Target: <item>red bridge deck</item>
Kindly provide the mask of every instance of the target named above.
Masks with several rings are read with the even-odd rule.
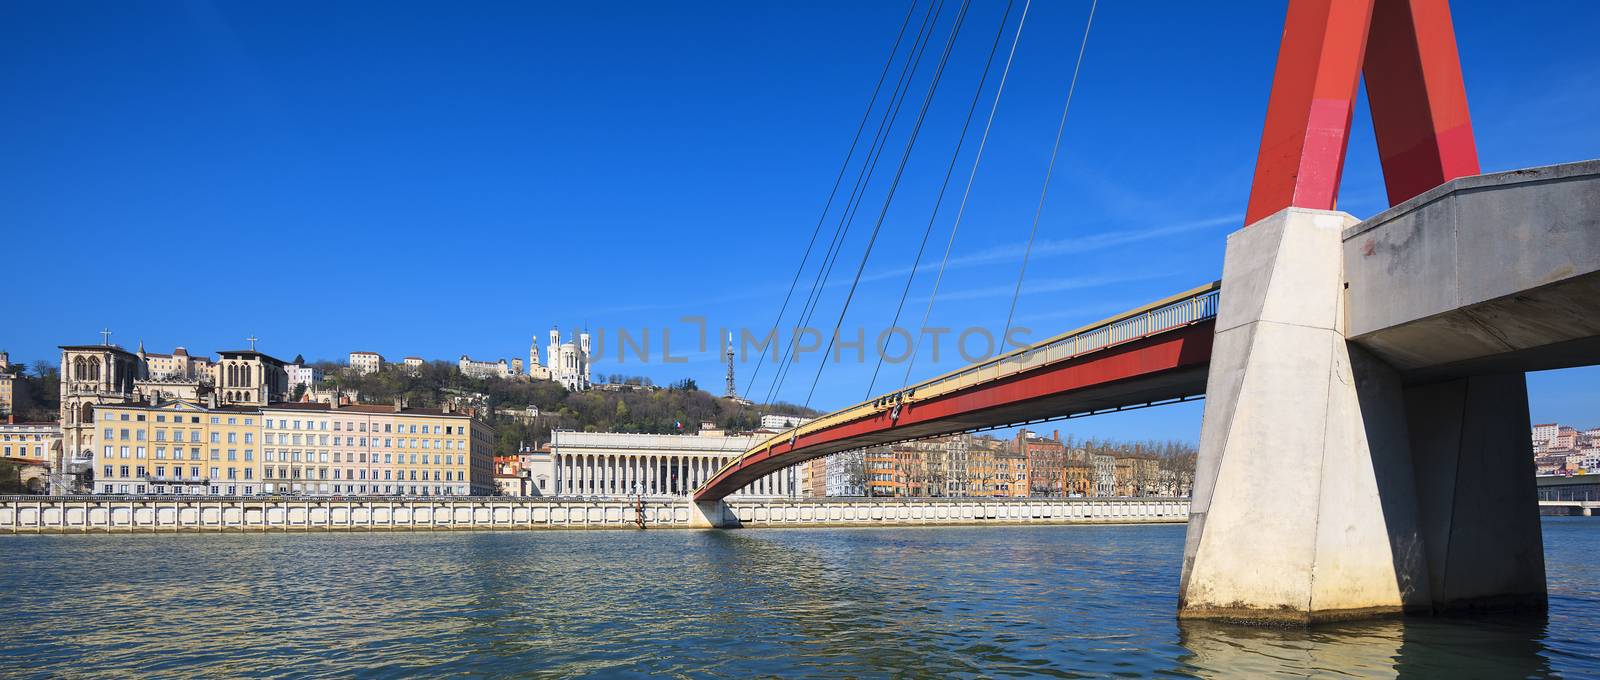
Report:
[[[926,381],[908,389],[830,414],[768,439],[726,465],[693,495],[696,501],[718,501],[767,474],[815,458],[864,447],[1133,406],[1204,394],[1220,285],[1214,283],[1046,340],[1030,347]]]

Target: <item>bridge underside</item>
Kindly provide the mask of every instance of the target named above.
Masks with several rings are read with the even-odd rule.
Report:
[[[1590,161],[1464,178],[1442,185],[1345,231],[1342,245],[1349,314],[1348,338],[1393,367],[1408,384],[1421,384],[1476,375],[1518,373],[1596,364],[1600,352],[1600,228],[1600,162]]]
[[[697,501],[718,501],[763,476],[792,465],[831,454],[873,446],[1082,413],[1121,408],[1204,394],[1213,335],[1213,323],[1208,320],[1009,377],[909,405],[895,417],[889,409],[789,440],[779,440],[744,457],[740,466],[724,469],[694,496]]]

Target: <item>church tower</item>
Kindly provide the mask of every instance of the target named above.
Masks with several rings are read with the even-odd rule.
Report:
[[[546,354],[547,368],[550,379],[559,382],[572,391],[582,391],[591,388],[589,365],[590,361],[590,336],[586,330],[578,334],[576,340],[562,343],[559,329],[552,327],[549,336],[550,340]]]
[[[94,406],[109,403],[122,403],[133,397],[134,381],[143,376],[144,367],[140,357],[109,342],[110,331],[105,331],[101,345],[61,345],[61,362],[59,372],[60,422],[62,434],[62,448],[53,454],[51,493],[68,493],[68,466],[77,467],[91,462],[95,454]]]
[[[560,333],[556,326],[553,325],[548,334],[549,339],[545,356],[548,363],[548,367],[553,375],[561,368],[559,364],[560,350]]]

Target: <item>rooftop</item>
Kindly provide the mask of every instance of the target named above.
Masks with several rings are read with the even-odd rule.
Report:
[[[96,344],[94,345],[63,345],[58,347],[64,350],[87,351],[108,351],[122,354],[134,357],[133,353],[114,344]]]
[[[217,352],[219,356],[226,358],[230,357],[253,358],[259,358],[280,365],[286,365],[286,362],[282,360],[255,350],[223,350]]]

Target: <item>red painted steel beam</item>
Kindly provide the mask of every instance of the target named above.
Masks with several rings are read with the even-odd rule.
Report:
[[[771,448],[747,454],[739,465],[722,470],[695,494],[695,501],[718,501],[759,478],[789,466],[840,451],[925,436],[1063,415],[1045,402],[1051,398],[1132,381],[1149,380],[1209,365],[1215,322],[1205,321],[1039,368],[935,398],[909,404],[895,421],[887,410],[800,436],[794,443],[780,441]],[[1017,407],[1039,406],[1019,419]],[[1107,404],[1100,407],[1137,405],[1140,401],[1123,404]]]
[[[1448,0],[1379,0],[1375,5],[1363,72],[1390,205],[1398,204],[1454,178],[1479,174],[1480,171]]]
[[[1287,207],[1335,209],[1360,75],[1367,77],[1369,101],[1391,205],[1451,179],[1479,172],[1447,0],[1290,0],[1245,222],[1250,225]]]
[[[1335,205],[1374,0],[1290,0],[1245,221],[1248,226],[1289,206],[1331,210]]]

